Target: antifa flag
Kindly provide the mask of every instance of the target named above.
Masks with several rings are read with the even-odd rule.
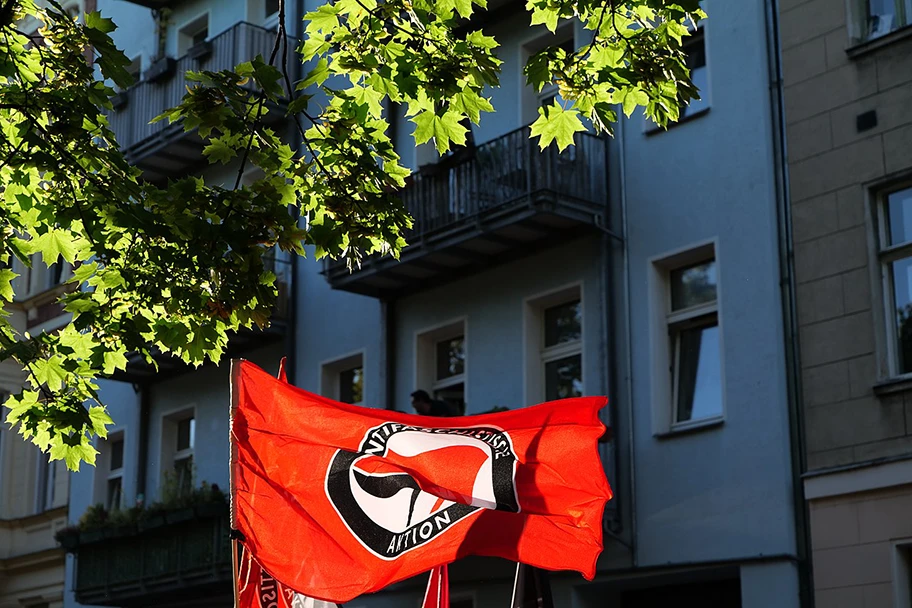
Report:
[[[602,544],[601,513],[611,494],[595,445],[605,429],[597,416],[607,399],[600,397],[568,399],[514,411],[457,418],[432,418],[337,403],[281,382],[247,361],[232,365],[232,522],[254,560],[286,587],[311,598],[341,603],[471,554],[496,556],[546,569],[573,569],[592,579]]]

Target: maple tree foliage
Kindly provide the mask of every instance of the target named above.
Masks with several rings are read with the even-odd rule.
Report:
[[[156,352],[170,353],[192,366],[221,358],[232,330],[267,325],[277,295],[276,278],[264,262],[278,250],[301,256],[310,245],[317,256],[343,257],[354,267],[366,255],[400,255],[411,220],[397,194],[408,176],[389,137],[388,107],[400,103],[413,124],[415,144],[432,141],[441,154],[466,142],[466,119],[476,123],[494,109],[486,93],[499,84],[498,42],[474,25],[473,15],[486,9],[486,0],[335,0],[306,15],[305,35],[297,48],[288,48],[283,3],[273,52],[225,71],[187,74],[194,83],[180,104],[159,117],[200,133],[208,162],[240,165],[233,187],[195,176],[152,185],[127,161],[106,118],[117,90],[132,85],[128,59],[111,41],[115,23],[96,12],[73,19],[53,0],[0,0],[0,294],[7,307],[0,321],[0,361],[12,360],[25,371],[25,387],[7,400],[8,424],[74,470],[83,462],[94,463],[93,434],[104,436],[111,421],[98,394],[98,380],[125,369],[132,352],[154,365]],[[540,112],[530,131],[541,147],[572,145],[574,132],[590,129],[609,135],[621,109],[628,116],[639,108],[660,127],[678,119],[682,106],[698,96],[686,67],[682,42],[703,15],[697,0],[527,0],[529,22],[555,31],[562,22],[579,22],[589,41],[574,51],[551,45],[532,55],[523,69],[528,85],[539,91],[556,82],[560,97]],[[17,298],[13,257],[25,264],[71,264],[75,269],[60,300],[72,319],[61,328],[31,334],[14,325],[8,311]],[[299,152],[261,120],[270,107],[285,107],[302,143]],[[305,76],[295,83],[280,67],[289,53],[299,53]],[[241,173],[250,165],[262,169],[263,178],[244,184]],[[21,29],[28,20],[39,23],[36,36]]]

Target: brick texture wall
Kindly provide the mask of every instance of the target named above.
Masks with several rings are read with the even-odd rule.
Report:
[[[876,362],[884,331],[876,315],[869,254],[873,236],[867,196],[870,183],[892,176],[912,175],[912,35],[893,35],[894,41],[851,58],[846,51],[850,44],[844,0],[782,0],[781,27],[794,240],[808,466],[812,470],[912,452],[912,392],[877,396],[871,388],[879,381]],[[857,115],[876,109],[877,127],[860,132],[856,128]]]

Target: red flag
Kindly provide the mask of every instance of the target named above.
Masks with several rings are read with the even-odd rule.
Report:
[[[430,574],[428,584],[422,606],[422,608],[450,608],[448,577],[448,569],[446,564],[433,568]]]
[[[547,569],[574,569],[591,579],[602,547],[602,511],[611,494],[595,445],[604,431],[597,412],[607,401],[601,397],[569,399],[514,411],[458,418],[433,418],[341,404],[284,384],[248,362],[235,362],[232,371],[232,454],[233,524],[256,560],[282,583],[307,596],[340,603],[470,554],[497,556]]]

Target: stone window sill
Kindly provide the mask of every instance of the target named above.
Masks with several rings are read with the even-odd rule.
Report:
[[[875,395],[879,396],[883,396],[910,391],[912,391],[912,374],[906,374],[906,375],[889,378],[878,382],[873,385],[872,389]]]
[[[656,125],[650,121],[646,121],[648,125],[644,132],[646,136],[650,136],[670,130],[679,125],[684,124],[705,115],[709,113],[711,107],[708,106],[690,114],[687,114],[675,122],[670,122],[665,129]]]
[[[855,59],[879,49],[893,44],[902,40],[912,38],[912,25],[906,25],[887,34],[874,39],[856,44],[850,47],[845,51],[849,58]]]
[[[672,427],[666,431],[655,433],[655,437],[659,439],[664,439],[707,430],[722,426],[724,423],[724,417],[720,416],[704,419],[684,424],[680,424]]]

